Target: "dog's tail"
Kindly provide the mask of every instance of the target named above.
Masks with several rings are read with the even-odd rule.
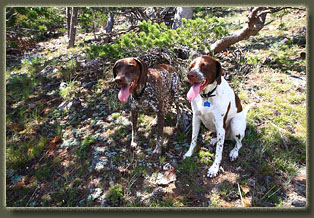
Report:
[[[255,105],[255,102],[254,102],[252,103],[251,103],[245,107],[246,108],[242,111],[245,117],[246,117],[247,113],[251,107]]]

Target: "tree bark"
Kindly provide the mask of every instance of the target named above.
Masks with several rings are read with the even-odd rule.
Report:
[[[78,9],[80,8],[76,7],[72,7],[71,26],[70,24],[70,35],[68,47],[69,48],[73,47],[75,42],[76,30],[76,23],[77,23]]]
[[[11,8],[7,11],[6,12],[6,16],[10,15],[13,11],[14,9],[14,7],[9,7]]]
[[[251,12],[248,16],[248,20],[247,25],[240,30],[235,32],[231,35],[230,36],[226,36],[219,40],[215,43],[211,45],[210,53],[212,54],[216,54],[222,51],[231,45],[255,35],[265,26],[265,22],[267,14],[277,12],[284,9],[291,8],[291,7],[255,7],[250,10]]]
[[[148,18],[146,13],[144,12],[145,10],[145,8],[138,7],[134,7],[133,10],[134,10],[136,15],[141,19],[139,20],[146,20],[146,21],[150,19]]]
[[[191,7],[178,7],[177,6],[176,11],[174,18],[174,21],[172,27],[172,29],[176,29],[182,26],[182,21],[181,23],[182,18],[191,19],[193,14],[193,8]]]
[[[106,33],[111,33],[113,28],[114,22],[114,16],[113,12],[110,11],[108,15],[107,21],[107,25],[105,29],[106,31]]]
[[[94,39],[95,40],[97,40],[96,31],[96,29],[95,22],[92,22],[93,31]]]
[[[71,23],[71,12],[69,7],[66,7],[66,16],[67,28],[68,38],[70,38],[70,31],[71,25],[70,27]]]

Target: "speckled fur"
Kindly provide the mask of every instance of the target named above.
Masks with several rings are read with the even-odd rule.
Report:
[[[139,108],[137,109],[142,109],[145,113],[162,111],[163,113],[167,113],[171,105],[171,102],[177,101],[177,95],[179,82],[178,84],[178,74],[174,71],[170,73],[162,69],[154,68],[152,69],[148,69],[146,87],[140,99],[136,99],[131,95],[130,101],[130,105],[132,109]],[[164,100],[161,103],[160,100]],[[157,106],[161,104],[163,106]]]
[[[161,153],[161,147],[163,143],[162,135],[163,131],[165,114],[169,112],[172,103],[174,103],[176,107],[177,113],[177,126],[180,119],[180,112],[178,100],[179,79],[176,71],[171,65],[161,64],[163,65],[158,65],[153,68],[147,68],[147,74],[140,74],[143,76],[147,75],[147,79],[145,84],[140,84],[139,90],[145,89],[140,96],[134,95],[134,90],[129,99],[129,103],[131,108],[132,116],[132,134],[131,147],[137,147],[137,123],[138,113],[141,109],[145,113],[151,114],[152,113],[157,113],[157,141],[156,146],[153,153],[157,154]]]

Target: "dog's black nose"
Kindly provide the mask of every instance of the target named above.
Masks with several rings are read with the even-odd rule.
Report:
[[[190,71],[187,76],[190,82],[195,82],[197,75],[195,71]]]
[[[121,85],[125,83],[125,78],[120,76],[117,76],[114,80],[117,85]]]

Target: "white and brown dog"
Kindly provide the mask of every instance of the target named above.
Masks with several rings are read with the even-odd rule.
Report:
[[[234,149],[230,151],[229,157],[233,162],[238,156],[239,149],[243,146],[241,142],[245,134],[246,124],[246,114],[252,104],[248,106],[243,110],[238,96],[234,92],[223,77],[220,62],[212,57],[203,54],[201,57],[194,59],[188,68],[189,72],[187,76],[192,86],[187,94],[187,98],[191,103],[193,112],[192,129],[192,138],[189,150],[185,154],[182,158],[190,157],[192,154],[196,144],[201,122],[212,132],[216,132],[217,136],[211,140],[210,144],[217,144],[214,163],[209,169],[207,175],[209,177],[213,177],[217,176],[222,157],[223,146],[225,138],[233,140],[236,142]]]

